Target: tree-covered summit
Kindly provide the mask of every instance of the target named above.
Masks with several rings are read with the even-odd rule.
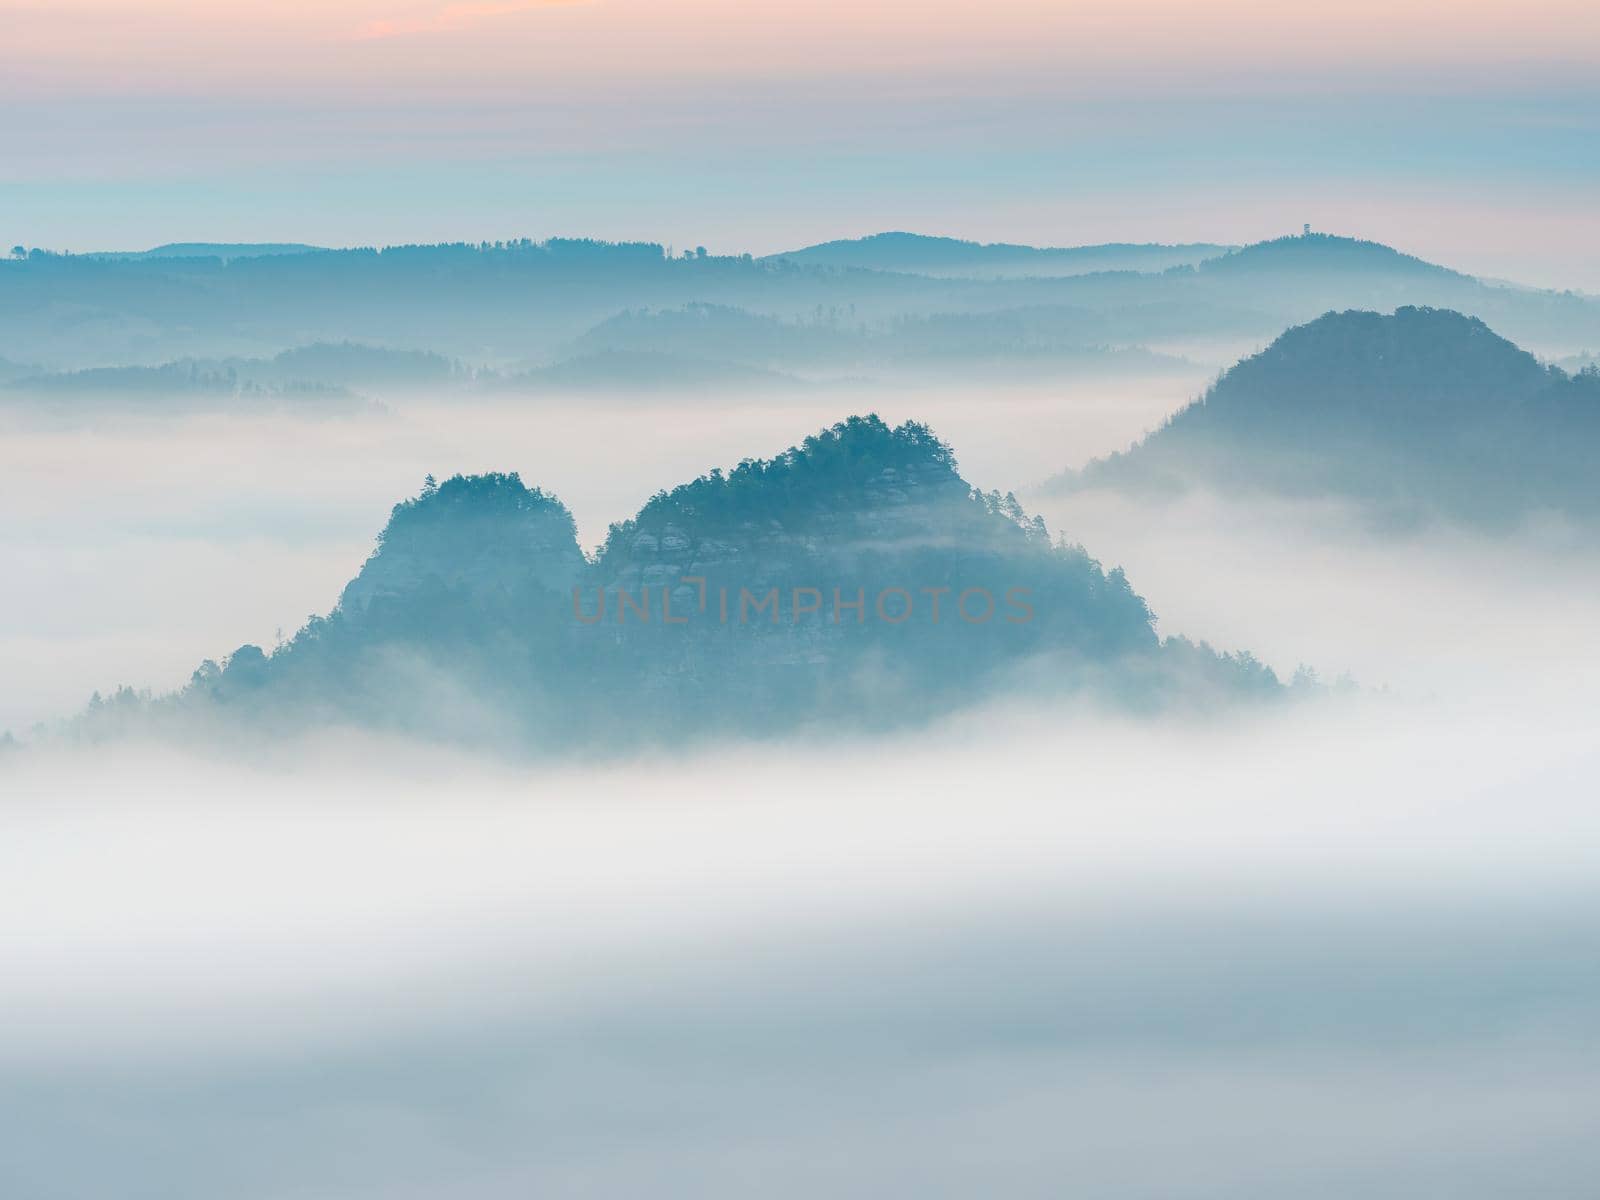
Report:
[[[1311,268],[1326,272],[1384,272],[1465,281],[1467,276],[1378,242],[1324,233],[1306,233],[1262,241],[1207,259],[1196,268],[1202,273],[1222,276],[1269,272],[1300,271]]]
[[[1119,569],[1106,570],[1081,548],[1057,541],[1010,496],[978,493],[959,476],[953,451],[922,423],[891,426],[870,414],[842,420],[770,459],[751,459],[656,495],[589,560],[578,549],[572,516],[559,500],[512,473],[451,477],[396,505],[373,553],[330,614],[315,618],[269,656],[251,646],[197,672],[189,689],[148,706],[157,719],[204,718],[243,728],[342,723],[527,746],[607,748],[744,733],[774,734],[810,727],[874,729],[913,723],[1004,696],[1086,694],[1138,704],[1163,703],[1194,691],[1205,696],[1274,694],[1278,683],[1256,660],[1157,637],[1151,612]]]
[[[1448,310],[1405,306],[1388,315],[1366,310],[1331,313],[1285,332],[1265,349],[1233,366],[1209,391],[1201,404],[1187,409],[1177,421],[1219,424],[1256,419],[1284,423],[1301,414],[1319,414],[1330,422],[1367,421],[1379,428],[1425,414],[1450,423],[1497,413],[1539,391],[1562,375],[1493,331],[1481,320]]]
[[[875,414],[851,417],[805,439],[772,459],[746,459],[730,470],[715,469],[690,482],[652,496],[633,520],[614,526],[602,552],[602,563],[620,551],[635,530],[671,522],[722,535],[737,535],[740,531],[778,529],[794,535],[825,530],[839,535],[851,521],[887,507],[941,503],[965,498],[970,490],[959,474],[954,452],[925,425],[912,421],[893,428]]]
[[[466,476],[456,475],[437,485],[430,476],[419,495],[395,505],[386,527],[378,534],[376,550],[341,596],[342,609],[364,609],[380,596],[404,596],[426,586],[504,591],[532,584],[551,589],[566,587],[584,566],[573,519],[562,501],[538,488],[526,486],[515,472]]]
[[[417,497],[403,500],[392,508],[390,519],[378,536],[380,546],[392,546],[414,539],[430,537],[446,526],[452,533],[459,532],[463,523],[554,516],[572,529],[572,515],[558,498],[536,486],[525,486],[517,471],[506,473],[495,472],[468,476],[457,474],[440,484],[428,479]]]
[[[1097,462],[1062,482],[1069,487],[1260,489],[1306,496],[1334,496],[1375,505],[1386,514],[1409,517],[1431,513],[1493,526],[1513,523],[1536,511],[1555,511],[1583,521],[1600,517],[1600,488],[1592,464],[1600,443],[1600,374],[1571,376],[1538,360],[1476,319],[1453,311],[1407,306],[1388,314],[1366,311],[1333,312],[1281,334],[1269,347],[1233,366],[1201,397],[1127,452]]]

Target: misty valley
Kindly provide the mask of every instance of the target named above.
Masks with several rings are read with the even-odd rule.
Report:
[[[1600,657],[1600,296],[1483,279],[1379,243],[1309,230],[1263,241],[1036,246],[887,232],[759,255],[565,238],[336,249],[298,243],[177,243],[146,251],[15,251],[0,269],[0,969],[0,1196],[185,1200],[496,1200],[507,1196],[1574,1197],[1600,1172],[1591,1119],[1600,1091],[1595,865]]]

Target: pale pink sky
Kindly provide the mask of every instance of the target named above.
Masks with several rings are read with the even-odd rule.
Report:
[[[78,250],[192,239],[370,242],[587,233],[760,251],[895,226],[995,240],[1249,240],[1311,223],[1378,238],[1464,267],[1546,284],[1600,288],[1600,6],[1595,0],[1264,2],[953,0],[372,0],[231,4],[173,0],[0,0],[7,68],[0,72],[0,238]]]
[[[805,75],[1056,68],[1104,82],[1130,67],[1176,69],[1186,77],[1244,70],[1272,72],[1465,68],[1519,72],[1554,63],[1573,69],[1600,64],[1593,0],[1526,0],[1522,3],[1350,0],[1332,5],[1256,1],[1128,0],[1086,3],[1051,0],[804,0],[346,0],[342,2],[206,3],[184,0],[15,0],[6,4],[8,56],[24,87],[140,87],[164,92],[202,85],[232,90],[292,80],[315,89],[439,84],[542,88],[552,77],[581,86],[603,78]]]

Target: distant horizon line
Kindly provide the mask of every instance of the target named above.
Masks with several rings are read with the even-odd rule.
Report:
[[[526,235],[491,238],[325,244],[291,240],[227,240],[193,239],[165,241],[145,248],[102,248],[90,250],[68,250],[15,243],[11,252],[20,247],[30,252],[73,257],[151,257],[165,251],[214,249],[221,250],[250,250],[265,254],[328,252],[434,247],[492,248],[569,241],[624,246],[657,246],[667,250],[692,250],[696,247],[679,247],[675,241],[656,238],[605,238],[583,234],[553,233],[538,238]],[[825,239],[774,252],[750,255],[755,258],[770,259],[825,247],[858,244],[886,238],[902,238],[982,249],[1051,252],[1109,249],[1179,249],[1212,248],[1229,251],[1305,236],[1303,228],[1247,242],[1199,240],[1175,241],[1147,240],[1121,240],[1052,244],[1001,240],[991,241],[898,229],[883,229],[869,233]],[[1393,244],[1314,229],[1311,235],[1349,241],[1365,241],[1394,250]],[[708,253],[708,257],[742,257],[742,252]]]
[[[1217,251],[1198,262],[1218,259],[1263,246],[1312,239],[1371,246],[1435,268],[1456,273],[1488,285],[1590,296],[1600,294],[1580,287],[1526,283],[1500,274],[1478,273],[1444,265],[1442,261],[1412,253],[1384,240],[1314,229],[1305,221],[1298,230],[1249,242],[1182,241],[1108,241],[1058,245],[974,239],[890,229],[849,237],[832,238],[770,253],[708,252],[703,246],[677,247],[673,242],[552,233],[542,238],[516,236],[508,238],[326,245],[296,241],[169,241],[144,249],[59,250],[15,244],[8,253],[0,249],[0,261],[23,259],[32,256],[134,260],[200,258],[240,259],[317,254],[456,248],[484,251],[542,247],[562,243],[656,249],[668,260],[688,258],[779,260],[834,248],[863,247],[884,239],[901,239],[934,247],[1046,256],[1111,251]],[[947,266],[943,264],[907,264],[903,269],[915,274],[921,266]],[[895,271],[893,264],[860,268]],[[956,264],[978,269],[984,264],[976,263]]]

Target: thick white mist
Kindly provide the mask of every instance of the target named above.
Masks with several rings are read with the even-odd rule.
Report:
[[[1590,886],[1600,817],[1591,802],[1600,764],[1583,711],[1514,714],[1476,700],[1427,703],[1349,696],[1241,718],[1140,721],[1073,710],[993,709],[969,713],[935,732],[880,741],[777,744],[582,767],[498,765],[351,736],[277,748],[271,759],[243,764],[136,746],[24,756],[6,766],[0,861],[9,900],[0,916],[0,947],[9,966],[3,1051],[85,1050],[99,1039],[186,1040],[220,1019],[228,1042],[327,1019],[341,1001],[359,1029],[371,1026],[370,1001],[395,1018],[417,1017],[432,989],[491,997],[497,979],[519,974],[519,995],[568,999],[602,971],[629,972],[682,945],[690,957],[724,940],[849,940],[878,925],[938,923],[1023,903],[1099,912],[1137,911],[1181,896],[1211,904],[1406,905],[1409,895],[1558,894]]]
[[[336,735],[243,764],[136,746],[0,764],[0,961],[0,1158],[16,1185],[87,1199],[132,1178],[171,1197],[501,1197],[508,1194],[883,1195],[1050,1194],[1045,1181],[1075,1177],[1089,1195],[1337,1195],[1494,1197],[1534,1168],[1564,1197],[1597,1166],[1584,1120],[1595,1093],[1597,753],[1583,709],[1507,712],[1479,703],[1343,697],[1241,719],[1136,722],[1081,711],[987,710],[928,733],[879,742],[773,745],[582,767],[511,765]]]

